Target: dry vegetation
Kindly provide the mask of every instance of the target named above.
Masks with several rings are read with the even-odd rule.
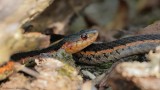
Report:
[[[12,54],[19,52],[29,51],[44,48],[50,45],[50,39],[49,35],[58,34],[65,35],[77,32],[82,29],[91,28],[97,29],[100,33],[97,41],[109,42],[120,38],[125,37],[136,35],[149,34],[160,34],[160,0],[92,0],[79,0],[81,1],[73,0],[16,0],[16,2],[12,0],[0,0],[0,39],[0,65],[1,65],[9,61]],[[15,68],[13,73],[5,72],[6,76],[0,75],[4,80],[1,81],[0,89],[3,90],[68,90],[76,90],[80,89],[85,90],[104,90],[108,88],[112,88],[114,90],[132,90],[136,89],[141,90],[156,90],[160,89],[160,66],[159,64],[160,60],[159,56],[160,56],[159,48],[157,48],[155,52],[151,51],[146,56],[148,60],[152,60],[149,62],[132,62],[117,64],[121,62],[118,62],[113,66],[116,68],[109,68],[113,64],[108,64],[104,66],[100,67],[80,65],[76,65],[71,55],[69,55],[63,51],[51,53],[47,53],[34,57],[30,57],[25,59],[35,61],[36,66],[30,67],[24,67],[24,65],[16,64],[10,67]],[[142,55],[141,57],[146,57]]]

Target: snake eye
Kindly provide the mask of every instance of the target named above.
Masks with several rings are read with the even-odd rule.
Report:
[[[85,40],[88,38],[87,35],[88,34],[82,34],[81,37],[84,41]]]

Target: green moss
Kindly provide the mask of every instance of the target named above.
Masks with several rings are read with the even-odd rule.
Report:
[[[66,64],[65,65],[61,67],[61,68],[57,70],[58,73],[64,76],[66,76],[70,78],[72,78],[73,72],[74,74],[76,70],[71,66]]]
[[[108,62],[110,63],[105,63],[98,66],[101,68],[106,68],[107,69],[111,67],[113,63],[114,62]]]
[[[55,58],[56,58],[61,61],[64,65],[65,66],[63,66],[57,70],[58,73],[63,76],[68,76],[66,77],[72,78],[72,77],[76,70],[74,67],[75,67],[75,63],[71,54],[66,53],[65,50],[61,49],[59,49],[55,54],[54,52],[52,56]]]
[[[74,67],[75,67],[75,61],[73,59],[72,54],[69,54],[64,51],[66,50],[61,49],[57,51],[56,55],[53,56],[64,63],[66,63]]]

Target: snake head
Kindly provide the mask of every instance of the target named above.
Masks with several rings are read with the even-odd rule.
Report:
[[[97,30],[89,29],[87,30],[82,30],[79,32],[65,37],[63,40],[64,43],[61,48],[65,50],[67,53],[71,53],[72,54],[80,51],[91,44],[96,40],[98,35],[98,31]]]

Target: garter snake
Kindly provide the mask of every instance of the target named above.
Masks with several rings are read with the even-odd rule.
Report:
[[[148,52],[148,51],[156,48],[159,44],[160,46],[160,35],[157,34],[147,35],[134,36],[120,39],[110,42],[106,43],[105,42],[101,43],[93,43],[96,39],[98,35],[98,31],[94,30],[83,30],[78,33],[70,35],[65,37],[58,43],[57,44],[41,50],[34,51],[22,53],[19,53],[12,56],[12,59],[18,59],[25,58],[25,57],[38,55],[41,53],[49,52],[52,51],[56,51],[60,48],[64,49],[67,53],[69,53],[73,54],[73,57],[76,62],[81,63],[87,64],[94,65],[111,62],[111,61],[115,61],[127,56],[144,53]],[[1,73],[3,74],[5,72],[1,72],[1,67],[0,70],[0,75]],[[8,71],[11,69],[7,69]],[[6,67],[8,66],[3,66]],[[4,69],[3,71],[5,71]]]

